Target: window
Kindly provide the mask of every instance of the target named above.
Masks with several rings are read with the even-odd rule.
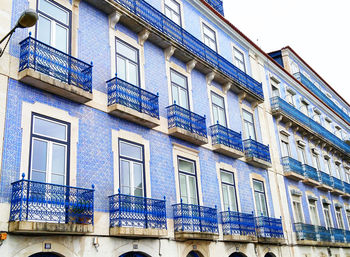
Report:
[[[309,107],[308,103],[304,102],[306,101],[301,101],[301,105],[300,110],[304,115],[309,116],[308,105]]]
[[[236,195],[235,184],[234,179],[234,175],[233,173],[222,170],[220,171],[221,181],[222,191],[224,207],[224,210],[238,211]]]
[[[241,70],[245,72],[245,65],[244,54],[236,48],[234,47],[233,46],[234,60],[234,64]]]
[[[332,123],[331,125],[332,121],[328,118],[326,118],[325,121],[325,127],[328,131],[332,131]]]
[[[348,223],[348,227],[350,227],[350,210],[346,210],[346,216]]]
[[[289,156],[290,156],[290,151],[289,140],[288,136],[284,135],[285,134],[280,134],[281,139],[282,157]]]
[[[180,5],[177,1],[173,0],[165,0],[164,3],[165,15],[174,22],[180,26],[181,26],[181,12]]]
[[[206,24],[202,23],[203,35],[204,44],[211,48],[212,50],[217,51],[217,48],[216,35],[215,31],[208,27]]]
[[[276,86],[272,84],[271,83],[272,93],[272,97],[279,97],[280,95],[279,88]]]
[[[331,228],[332,226],[331,216],[330,211],[329,204],[327,203],[323,203],[323,208],[324,216],[325,220],[326,228]]]
[[[144,157],[143,146],[123,140],[119,140],[119,159],[120,181],[120,185],[121,193],[123,194],[135,196],[145,196],[144,179]]]
[[[294,97],[295,93],[290,90],[288,90],[286,91],[286,95],[285,99],[287,103],[288,102],[290,105],[295,106],[294,101]]]
[[[334,134],[339,138],[342,139],[342,131],[340,127],[339,126],[335,126]]]
[[[325,167],[325,171],[327,174],[331,174],[331,169],[332,171],[331,166],[330,159],[328,157],[324,157]]]
[[[181,74],[171,69],[170,74],[171,78],[172,98],[172,102],[186,109],[189,109],[189,100],[188,93],[187,78]]]
[[[297,147],[298,157],[299,161],[303,164],[307,164],[305,152],[305,150],[303,146],[298,145]]]
[[[315,110],[314,111],[314,116],[313,117],[314,121],[315,121],[320,124],[321,122],[321,116],[319,111]]]
[[[344,224],[342,214],[342,208],[340,207],[336,207],[335,210],[336,217],[337,223],[338,228],[340,229],[344,229]]]
[[[310,216],[311,224],[314,225],[319,225],[318,213],[317,208],[317,201],[315,200],[309,199],[309,206]]]
[[[38,0],[38,14],[39,18],[37,26],[37,39],[63,52],[67,53],[69,52],[68,45],[69,47],[70,27],[70,12],[54,3],[48,0]]]
[[[341,170],[340,163],[336,163],[335,165],[336,177],[340,179],[341,181],[342,177],[341,174]]]
[[[227,126],[225,110],[224,98],[212,92],[211,95],[212,99],[212,103],[213,117],[214,124],[219,124],[226,127]]]
[[[298,73],[299,72],[299,68],[297,64],[295,62],[291,62],[291,66],[292,74]]]
[[[256,140],[255,128],[254,123],[253,114],[243,109],[243,122],[245,134],[246,139],[251,139]]]
[[[320,165],[319,157],[318,154],[314,153],[312,154],[313,164],[314,168],[315,168],[319,171],[321,170]]]
[[[258,216],[262,215],[263,216],[268,216],[268,213],[266,200],[264,187],[264,183],[261,181],[257,180],[253,180],[254,196],[256,207],[256,212]]]
[[[116,42],[116,60],[117,74],[118,78],[123,80],[133,85],[138,86],[139,86],[139,54],[137,49],[124,42],[117,39]]]
[[[182,158],[178,158],[178,166],[180,185],[180,196],[183,203],[188,204],[193,204],[197,205],[198,203],[196,174],[195,163],[194,161],[188,160]]]
[[[345,181],[348,183],[350,183],[350,170],[349,169],[345,169]]]
[[[295,223],[302,223],[303,221],[303,215],[302,211],[301,198],[300,196],[292,195],[292,202],[294,214],[294,219]]]
[[[32,121],[31,144],[30,179],[34,181],[64,185],[67,183],[69,147],[69,136],[70,124],[45,117],[37,114],[32,114]]]

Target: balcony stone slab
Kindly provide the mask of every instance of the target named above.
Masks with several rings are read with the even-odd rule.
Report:
[[[207,144],[208,142],[208,141],[207,137],[201,136],[195,133],[193,133],[185,129],[178,127],[172,127],[174,128],[169,128],[168,131],[169,135],[173,136],[186,141],[190,142],[194,144],[199,145]]]
[[[258,240],[256,236],[248,235],[224,235],[223,238],[224,241],[237,242],[258,242]]]
[[[318,189],[329,192],[332,191],[332,187],[322,183],[319,183],[321,184],[317,186]]]
[[[52,223],[46,222],[24,221],[11,221],[8,228],[9,232],[16,233],[21,233],[44,234],[85,234],[94,232],[94,228],[92,224],[65,223]]]
[[[291,171],[285,171],[284,173],[285,177],[287,177],[291,179],[296,181],[300,181],[306,178],[302,175],[298,173]]]
[[[160,238],[169,236],[167,230],[163,229],[142,228],[132,227],[113,227],[109,229],[109,232],[110,236],[131,237],[155,238]]]
[[[128,120],[130,121],[149,128],[153,128],[159,126],[160,124],[160,120],[149,115],[138,111],[120,104],[113,104],[109,106],[108,107],[108,113],[117,117]]]
[[[175,239],[179,241],[194,240],[206,240],[210,241],[217,240],[219,237],[219,235],[214,233],[196,232],[185,232],[179,231],[181,232],[175,232]]]
[[[304,178],[302,182],[307,185],[314,186],[320,186],[321,183],[320,182],[310,178]]]
[[[78,87],[61,81],[55,78],[32,69],[26,69],[19,72],[18,75],[19,81],[32,86],[40,89],[60,96],[71,100],[80,103],[85,103],[93,99],[93,95],[89,92]]]
[[[227,146],[223,144],[216,144],[212,146],[213,151],[217,152],[230,157],[235,158],[240,158],[244,156],[244,152],[237,150],[233,148]]]
[[[246,161],[250,164],[256,167],[265,169],[268,168],[272,167],[272,164],[270,162],[260,159],[256,157],[246,157]]]

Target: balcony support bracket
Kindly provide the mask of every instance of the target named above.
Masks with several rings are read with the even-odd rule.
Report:
[[[123,14],[117,11],[114,11],[113,13],[109,15],[110,27],[114,30],[116,25],[119,21],[122,15]]]
[[[215,77],[215,73],[213,72],[211,72],[207,74],[206,77],[207,85],[211,85],[211,84]]]
[[[287,122],[285,127],[287,131],[290,129],[293,124],[290,120],[289,122]]]
[[[150,34],[150,31],[146,29],[143,29],[142,31],[138,33],[138,40],[140,45],[143,46],[146,41],[148,38]]]
[[[195,67],[197,63],[198,62],[194,59],[192,60],[188,62],[187,62],[186,66],[188,74],[189,72],[190,74]]]
[[[223,91],[226,95],[227,93],[230,89],[232,85],[232,83],[230,82],[228,82],[224,84],[223,87]]]
[[[245,92],[241,92],[241,94],[240,92],[238,96],[239,102],[241,105],[243,101],[247,96],[247,93]]]
[[[167,61],[169,61],[172,56],[174,53],[176,48],[174,46],[171,46],[167,47],[164,51],[165,56]]]

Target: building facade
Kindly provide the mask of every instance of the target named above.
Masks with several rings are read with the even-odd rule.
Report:
[[[310,67],[289,47],[266,54],[224,18],[222,0],[12,0],[1,6],[0,35],[4,35],[16,22],[22,11],[30,7],[38,12],[39,19],[35,27],[16,31],[0,63],[0,168],[0,227],[1,235],[0,255],[21,257],[56,256],[152,257],[281,256],[350,256],[350,184],[349,105]]]

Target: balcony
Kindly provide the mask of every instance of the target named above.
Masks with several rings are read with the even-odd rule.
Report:
[[[266,169],[272,166],[270,157],[269,146],[267,146],[252,139],[247,139],[243,141],[243,142],[246,161],[252,165],[257,167]]]
[[[319,170],[320,184],[318,187],[319,189],[327,191],[332,191],[333,183],[332,179],[330,175],[324,172],[320,171]]]
[[[303,184],[304,183],[311,186],[318,186],[320,185],[318,171],[313,167],[309,165],[305,164],[303,164],[302,167],[303,167],[305,179],[303,180]]]
[[[333,194],[340,195],[344,194],[345,191],[343,182],[339,179],[333,176],[332,175],[333,185],[333,190],[331,191]]]
[[[229,210],[227,211],[221,212],[222,227],[223,231],[223,236],[224,240],[228,241],[243,242],[257,242],[256,230],[255,225],[255,218],[253,214],[234,212]]]
[[[267,217],[263,216],[259,216],[261,217],[256,217],[256,229],[257,233],[258,241],[262,243],[285,243],[284,236],[282,222],[281,217],[280,219]]]
[[[345,198],[350,198],[350,184],[346,182],[343,181],[344,187],[344,193],[346,193],[342,196]]]
[[[303,84],[308,88],[319,98],[327,105],[333,110],[340,115],[348,122],[350,123],[350,117],[340,108],[328,97],[317,87],[304,75],[301,73],[299,72],[294,74],[294,76]]]
[[[345,238],[346,240],[345,236],[344,231],[343,229],[334,228],[330,228],[331,233],[333,237],[334,242],[339,243],[345,243]]]
[[[222,15],[224,15],[223,4],[224,3],[220,0],[204,0],[208,3],[218,12]]]
[[[86,63],[37,40],[30,36],[21,42],[20,43],[20,49],[19,72],[18,76],[20,81],[35,87],[71,100],[76,102],[83,103],[92,100],[92,65]]]
[[[88,189],[37,182],[22,179],[22,180],[12,183],[11,207],[10,211],[9,228],[9,232],[17,233],[58,234],[84,234],[93,232],[94,212],[94,189]]]
[[[262,84],[254,79],[234,65],[231,61],[226,59],[206,45],[199,39],[195,37],[167,17],[161,12],[143,0],[117,0],[111,1],[103,0],[99,1],[93,0],[87,0],[88,2],[107,13],[110,14],[115,11],[122,12],[119,22],[136,33],[146,30],[150,32],[147,40],[163,49],[171,47],[175,48],[174,56],[185,63],[195,60],[196,62],[195,68],[204,74],[208,74],[214,71],[216,74],[214,80],[221,84],[232,83],[231,89],[237,93],[243,92],[247,93],[247,101],[261,102],[264,100]],[[220,0],[207,0],[212,4],[220,11]]]
[[[116,77],[108,81],[107,80],[108,96],[108,113],[113,115],[136,123],[145,126],[149,128],[153,128],[160,125],[159,116],[159,109],[158,96],[138,87]]]
[[[299,181],[304,179],[304,170],[302,166],[301,162],[298,161],[292,158],[287,156],[282,158],[282,162],[284,173],[285,176],[289,178],[294,180]]]
[[[190,142],[197,145],[202,145],[208,143],[207,135],[206,122],[206,116],[203,117],[184,108],[183,108],[176,104],[167,107],[168,125],[168,133],[173,136]]]
[[[167,236],[166,201],[147,198],[143,197],[139,197],[122,194],[117,194],[109,197],[110,225],[110,235],[113,236],[138,237],[152,237],[158,238]]]
[[[213,151],[226,155],[233,158],[239,158],[244,156],[243,150],[243,146],[241,133],[238,133],[223,126],[218,124],[217,124],[210,127],[212,142]]]
[[[283,122],[287,123],[291,122],[291,125],[298,128],[300,133],[305,132],[311,134],[321,141],[326,143],[345,154],[350,156],[350,145],[347,144],[342,140],[329,131],[321,125],[313,120],[291,105],[279,97],[272,97],[271,100],[271,106],[272,114],[277,117],[277,116],[281,117]]]
[[[197,239],[208,240],[213,240],[218,239],[218,228],[217,209],[197,205],[187,204],[181,203],[173,205],[174,228],[175,234],[175,239],[180,241]]]

